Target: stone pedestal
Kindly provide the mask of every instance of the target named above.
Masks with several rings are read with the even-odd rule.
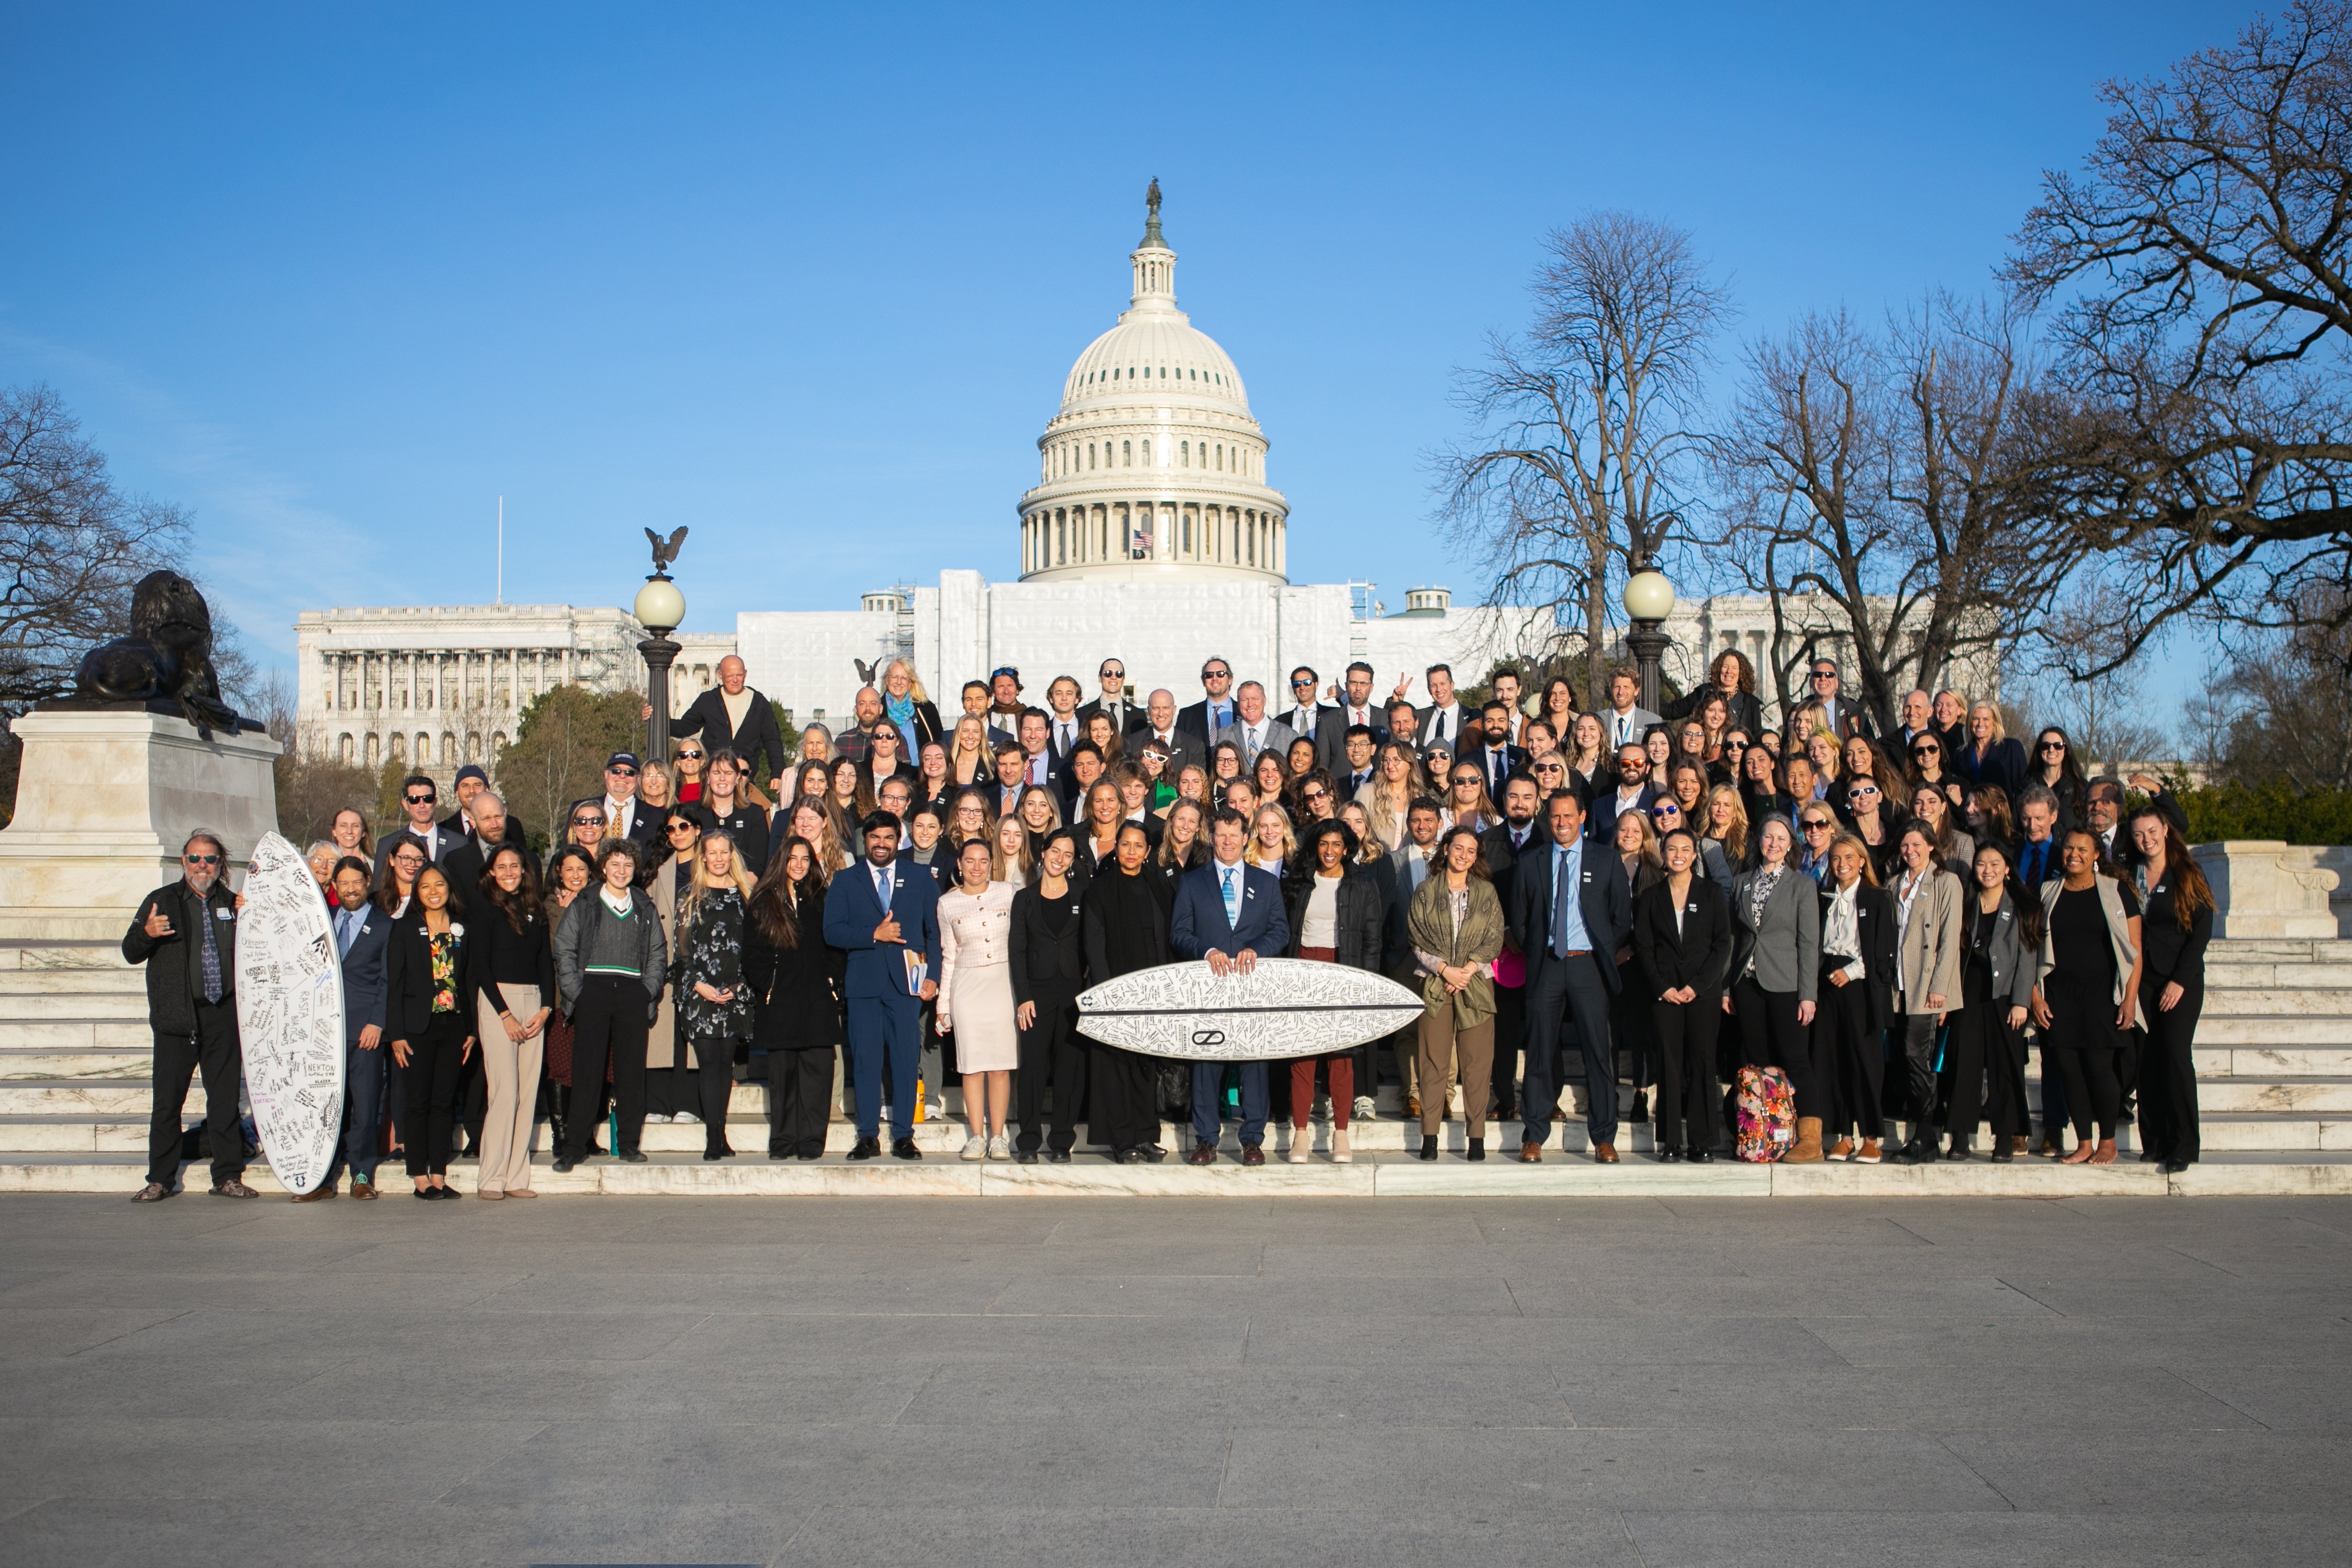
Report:
[[[15,817],[0,837],[0,938],[60,940],[118,937],[142,896],[179,875],[178,857],[188,834],[202,826],[225,839],[231,868],[238,875],[262,834],[277,827],[272,765],[282,748],[266,734],[219,731],[206,742],[184,720],[140,710],[27,713],[12,725],[24,748]]]
[[[2331,910],[2330,895],[2337,886],[2338,875],[2321,861],[2330,851],[2273,841],[2225,841],[2194,846],[2191,856],[2212,887],[2218,908],[2214,936],[2234,939],[2332,939],[2338,935],[2337,917]]]

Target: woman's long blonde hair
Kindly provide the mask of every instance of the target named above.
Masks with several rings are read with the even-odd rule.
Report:
[[[683,897],[677,921],[680,941],[690,931],[702,908],[706,894],[730,886],[735,889],[749,910],[755,883],[733,835],[722,828],[707,831],[694,847],[690,880]],[[730,847],[730,872],[725,882],[712,881],[704,851],[709,843],[723,841]]]
[[[908,697],[910,700],[922,702],[929,700],[919,675],[910,662],[903,658],[893,658],[886,663],[876,684],[887,701],[888,694],[887,680],[892,670],[904,669],[908,679]]]

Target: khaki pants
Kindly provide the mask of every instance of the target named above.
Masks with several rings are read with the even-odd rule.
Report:
[[[1456,1031],[1451,1005],[1428,1008],[1419,1026],[1418,1081],[1421,1092],[1423,1134],[1435,1136],[1446,1110],[1446,1089],[1457,1074],[1464,1089],[1463,1105],[1467,1136],[1484,1137],[1494,1052],[1495,1021],[1492,1017],[1472,1027]]]
[[[478,1160],[478,1192],[529,1190],[534,1110],[544,1045],[544,1030],[520,1043],[509,1039],[499,1017],[499,1007],[486,986],[478,998],[478,1033],[486,1086],[486,1106]],[[520,1022],[526,1021],[543,1005],[535,985],[501,984],[495,987],[506,1011]]]

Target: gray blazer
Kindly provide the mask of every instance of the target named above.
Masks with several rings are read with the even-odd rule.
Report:
[[[1270,750],[1286,760],[1287,749],[1297,735],[1284,721],[1270,715],[1263,721],[1264,731],[1260,752]],[[1242,751],[1245,768],[1255,765],[1255,756],[1248,752],[1244,738],[1248,726],[1236,717],[1235,721],[1227,726],[1213,739],[1211,750],[1218,742],[1231,742]]]
[[[2021,924],[2012,899],[2003,892],[1987,952],[1990,970],[1990,995],[1997,1004],[2004,1000],[2011,1006],[2029,1006],[2037,981],[2039,952],[2028,955],[2023,943]],[[1967,889],[1961,907],[1964,942],[1971,936],[1978,911],[1974,889]]]
[[[1818,1001],[1820,953],[1820,889],[1810,878],[1784,862],[1783,874],[1766,904],[1760,924],[1751,922],[1752,889],[1764,874],[1760,867],[1737,876],[1732,890],[1733,949],[1729,976],[1735,984],[1746,973],[1752,956],[1757,984],[1767,992],[1795,993],[1802,1003]]]

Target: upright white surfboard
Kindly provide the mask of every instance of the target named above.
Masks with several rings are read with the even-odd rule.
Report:
[[[1214,976],[1204,961],[1166,965],[1123,975],[1090,988],[1078,997],[1080,1031],[1090,1037],[1145,1054],[1203,1061],[1275,1059],[1330,1052],[1374,1040],[1418,1020],[1423,1010],[1423,998],[1402,984],[1370,971],[1311,961],[1260,959],[1251,975]]]
[[[340,962],[323,898],[301,855],[277,833],[269,833],[257,846],[236,920],[236,992],[247,1084],[263,1151],[278,1182],[298,1196],[316,1189],[326,1176],[341,1131],[344,1088],[344,1025]]]

